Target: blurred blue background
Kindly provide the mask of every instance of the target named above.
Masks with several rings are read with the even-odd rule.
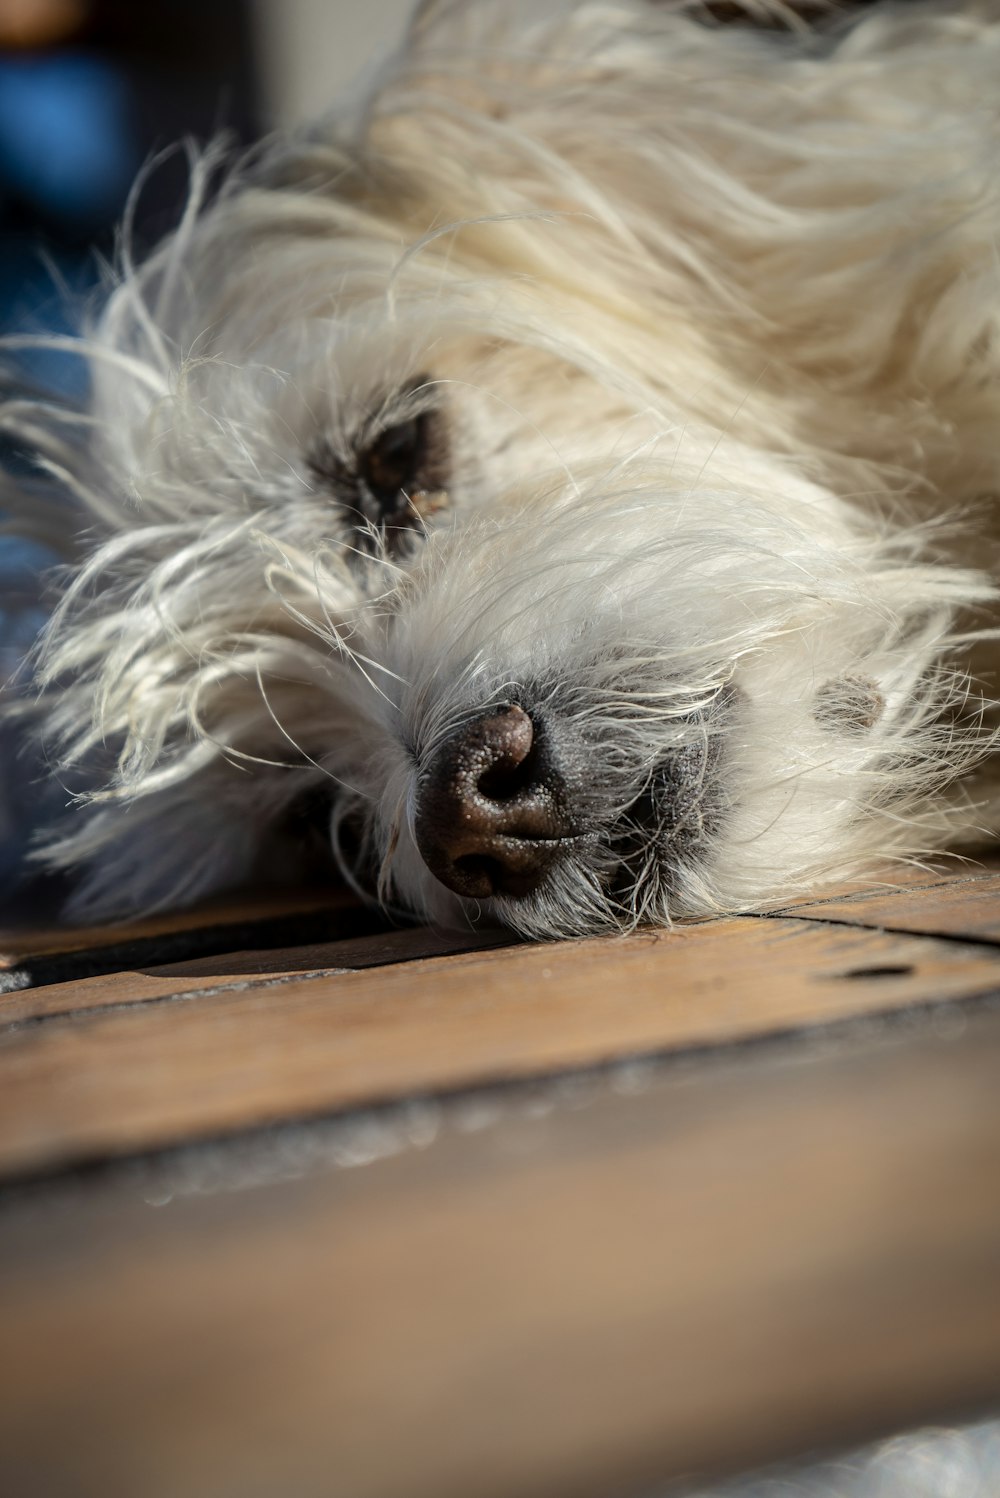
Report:
[[[115,228],[137,170],[157,152],[187,135],[203,141],[224,129],[238,142],[252,139],[262,128],[252,7],[244,0],[126,4],[116,0],[0,0],[0,331],[60,328],[66,321],[66,305],[84,296],[97,278],[98,256],[112,254]],[[140,245],[159,237],[175,216],[185,190],[184,162],[177,156],[155,172],[143,192],[136,220]],[[38,376],[72,384],[79,370],[50,368],[51,358]]]
[[[143,186],[133,221],[136,254],[156,243],[175,221],[188,185],[184,153],[168,149],[186,138],[203,144],[223,131],[238,148],[275,126],[294,126],[362,90],[374,62],[399,41],[414,0],[213,0],[0,0],[0,335],[75,331],[81,311],[99,287],[101,260],[113,260],[116,230],[136,175],[150,161],[166,153]],[[0,690],[16,691],[25,678],[24,658],[46,617],[43,575],[56,558],[42,547],[6,537],[0,488]],[[8,912],[11,883],[33,826],[50,814],[40,803],[39,746],[7,726],[0,737],[0,898]],[[42,349],[0,354],[0,398],[40,388],[83,400],[85,367],[71,355]],[[33,457],[0,431],[0,472],[31,472]],[[47,795],[65,801],[66,793],[50,781]]]
[[[185,136],[202,142],[224,130],[237,145],[252,140],[263,128],[253,10],[246,0],[175,0],[137,5],[100,0],[0,0],[0,335],[70,331],[99,280],[101,260],[113,258],[116,228],[136,174],[156,154]],[[23,660],[46,617],[42,575],[55,559],[44,547],[5,536],[0,529],[0,685],[10,692],[23,676]],[[33,826],[45,814],[38,785],[38,747],[6,727],[0,747],[0,896],[8,891]],[[45,350],[25,350],[2,358],[2,395],[43,388],[83,400],[85,372],[79,359]],[[135,238],[140,251],[163,235],[175,218],[187,188],[184,158],[176,152],[152,173],[137,205]],[[31,471],[32,455],[0,431],[0,470]]]

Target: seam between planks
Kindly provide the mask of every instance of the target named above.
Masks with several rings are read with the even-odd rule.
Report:
[[[367,969],[351,967],[327,967],[253,978],[239,979],[206,987],[187,989],[140,998],[117,1000],[95,1005],[25,1016],[0,1025],[0,1036],[6,1036],[51,1023],[63,1021],[85,1021],[115,1013],[147,1009],[163,1005],[191,1002],[201,998],[210,998],[232,993],[244,993],[275,988],[309,980],[341,976],[360,971],[370,971],[398,964],[386,962]],[[403,959],[415,962],[418,958]]]

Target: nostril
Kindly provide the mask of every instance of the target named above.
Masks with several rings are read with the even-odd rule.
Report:
[[[478,780],[477,787],[479,793],[491,800],[498,802],[511,799],[522,787],[524,783],[523,777],[509,774],[494,768],[485,772]]]
[[[483,855],[469,854],[460,856],[453,860],[453,866],[458,870],[470,881],[482,879],[494,881],[499,865],[496,859]]]
[[[535,777],[536,752],[533,746],[519,763],[509,761],[499,762],[490,766],[479,776],[476,787],[480,794],[494,802],[510,801],[530,788]]]
[[[552,841],[510,841],[506,844],[499,839],[494,845],[497,851],[493,854],[463,854],[451,860],[442,872],[435,875],[450,888],[463,896],[482,899],[500,894],[517,897],[528,894],[535,889],[558,855]]]
[[[466,854],[452,860],[449,879],[444,881],[457,892],[473,898],[487,898],[502,890],[504,882],[504,868],[498,859],[486,855]]]

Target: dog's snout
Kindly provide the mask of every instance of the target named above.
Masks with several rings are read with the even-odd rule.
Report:
[[[572,833],[563,778],[552,761],[537,723],[518,705],[504,705],[472,719],[442,745],[420,779],[415,827],[416,844],[430,872],[450,889],[465,897],[482,898],[498,894],[521,896],[535,889],[558,856],[561,843]]]

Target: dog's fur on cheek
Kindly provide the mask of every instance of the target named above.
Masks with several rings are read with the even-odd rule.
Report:
[[[291,807],[305,795],[330,795],[327,837],[349,876],[387,902],[439,921],[497,918],[533,936],[553,936],[763,905],[892,856],[914,856],[967,836],[991,814],[955,785],[992,747],[963,671],[973,625],[994,589],[978,570],[996,523],[987,500],[998,474],[1000,8],[988,0],[885,5],[851,23],[765,34],[709,24],[695,3],[428,3],[360,119],[275,146],[202,206],[214,159],[194,162],[191,204],[175,235],[142,267],[129,264],[79,351],[91,367],[92,402],[82,415],[20,399],[3,408],[4,424],[36,447],[49,494],[23,484],[2,501],[42,537],[78,533],[35,664],[38,693],[11,699],[79,801],[42,831],[35,859],[78,874],[77,917],[173,904],[240,881],[276,859]],[[562,854],[532,892],[477,901],[451,892],[429,872],[414,833],[429,766],[462,727],[513,702],[553,735],[572,815]],[[381,435],[418,430],[424,471],[401,521],[380,529],[364,476]]]

